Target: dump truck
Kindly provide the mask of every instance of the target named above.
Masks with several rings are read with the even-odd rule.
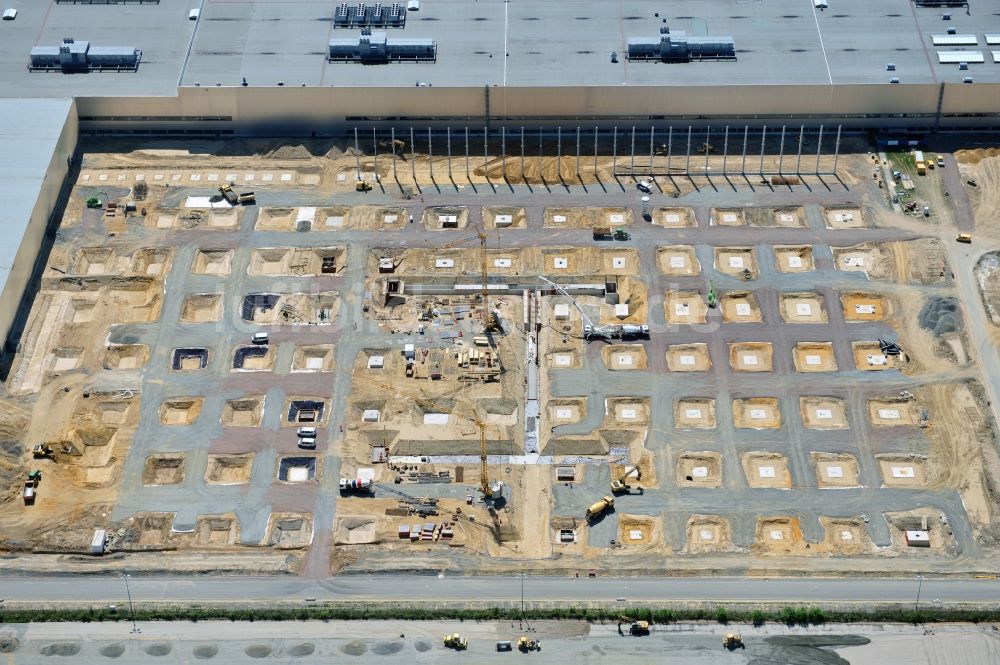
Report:
[[[540,649],[539,641],[523,636],[517,640],[517,648],[523,652],[532,651]]]
[[[649,623],[646,621],[635,621],[630,624],[629,634],[633,636],[643,636],[649,634]]]
[[[961,233],[956,237],[956,241],[960,243],[971,244],[972,240],[972,235],[969,233]]]
[[[630,235],[624,228],[618,228],[612,229],[611,227],[601,226],[593,228],[593,239],[598,241],[607,240],[627,241],[630,240]]]
[[[452,634],[443,636],[443,643],[445,647],[457,650],[466,650],[468,647],[468,640],[459,633]]]
[[[604,497],[599,501],[591,505],[586,512],[587,521],[592,520],[603,513],[610,508],[614,506],[614,497],[609,495]]]
[[[738,648],[746,648],[741,635],[739,632],[729,632],[724,635],[722,642],[724,648],[731,650]]]
[[[219,188],[220,195],[232,206],[238,205],[239,201],[239,197],[233,189],[231,185],[226,185]]]
[[[251,191],[249,192],[245,192],[238,195],[238,202],[243,205],[256,204],[255,196],[255,192]]]

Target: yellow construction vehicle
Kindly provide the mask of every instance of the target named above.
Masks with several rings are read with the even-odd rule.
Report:
[[[521,651],[525,652],[540,649],[540,645],[538,641],[529,638],[524,635],[517,640],[517,648]]]
[[[631,490],[631,486],[625,481],[630,478],[641,479],[641,473],[637,465],[624,469],[621,479],[612,479],[610,485],[611,491],[615,494],[623,493]]]
[[[614,497],[609,495],[604,497],[599,501],[591,505],[586,512],[586,520],[591,521],[610,508],[614,506]]]
[[[633,636],[641,636],[648,635],[650,631],[649,628],[649,623],[646,621],[635,621],[630,624],[629,634]]]
[[[443,636],[443,643],[445,647],[460,651],[468,649],[468,640],[459,633],[452,634]]]
[[[355,186],[356,191],[363,192],[372,191],[372,185],[365,181],[361,180],[357,180]]]
[[[729,650],[734,650],[737,648],[746,648],[741,635],[739,632],[729,632],[731,633],[726,633],[722,639],[723,647]]]

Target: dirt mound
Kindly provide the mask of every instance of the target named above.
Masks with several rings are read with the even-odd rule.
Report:
[[[245,647],[244,651],[246,655],[252,658],[264,658],[268,657],[272,654],[273,649],[270,645],[264,644],[256,644]]]
[[[432,649],[431,643],[422,640],[415,643],[415,648],[418,652],[423,653],[428,651]]]
[[[110,658],[117,658],[124,654],[125,646],[120,642],[116,642],[101,647],[99,651],[101,655]]]
[[[373,652],[379,655],[391,655],[400,652],[403,648],[403,644],[399,642],[377,642],[372,649]]]
[[[315,651],[315,644],[311,642],[307,642],[295,645],[288,650],[289,654],[296,657],[302,657],[312,655]]]
[[[209,659],[215,657],[218,653],[219,650],[217,646],[213,644],[206,645],[201,645],[194,648],[192,652],[195,658],[202,659]]]
[[[340,651],[346,655],[361,656],[367,652],[367,644],[359,640],[353,640],[340,647]]]
[[[39,650],[40,654],[46,656],[73,656],[79,653],[81,649],[81,642],[54,642],[42,646]]]
[[[12,653],[20,647],[20,642],[13,630],[3,629],[5,630],[0,631],[0,653]]]
[[[1000,148],[979,148],[981,149],[964,150],[959,150],[954,153],[954,157],[959,164],[963,164],[974,165],[987,158],[1000,156]]]
[[[145,653],[152,656],[159,657],[165,656],[170,653],[172,648],[169,643],[154,643],[146,646],[144,648]]]
[[[936,336],[959,332],[964,329],[964,322],[957,299],[949,297],[935,297],[927,300],[917,317],[922,328],[932,332]]]

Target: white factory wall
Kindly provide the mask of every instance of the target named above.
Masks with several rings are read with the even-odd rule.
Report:
[[[445,87],[401,88],[218,87],[180,88],[176,97],[79,98],[77,103],[84,128],[153,129],[170,127],[193,129],[233,129],[236,133],[329,134],[360,124],[407,125],[481,125],[487,115],[495,123],[544,125],[558,122],[608,125],[628,122],[685,125],[759,125],[774,119],[796,123],[856,126],[931,126],[937,113],[940,94],[943,126],[985,126],[998,124],[1000,84],[875,84],[869,85],[800,86],[601,87],[531,88],[496,87],[454,88]]]
[[[25,291],[31,280],[47,228],[57,206],[79,139],[79,126],[75,104],[72,104],[56,144],[35,204],[23,233],[20,243],[0,298],[0,340],[7,340],[22,303],[30,308],[30,299],[24,303]]]

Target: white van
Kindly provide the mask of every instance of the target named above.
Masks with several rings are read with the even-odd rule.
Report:
[[[315,449],[316,445],[316,439],[313,437],[301,437],[298,441],[298,447],[304,449]]]
[[[264,332],[258,332],[253,334],[251,340],[253,344],[268,344],[269,340],[268,333]]]
[[[316,427],[299,427],[296,434],[300,437],[315,437],[317,432]]]

